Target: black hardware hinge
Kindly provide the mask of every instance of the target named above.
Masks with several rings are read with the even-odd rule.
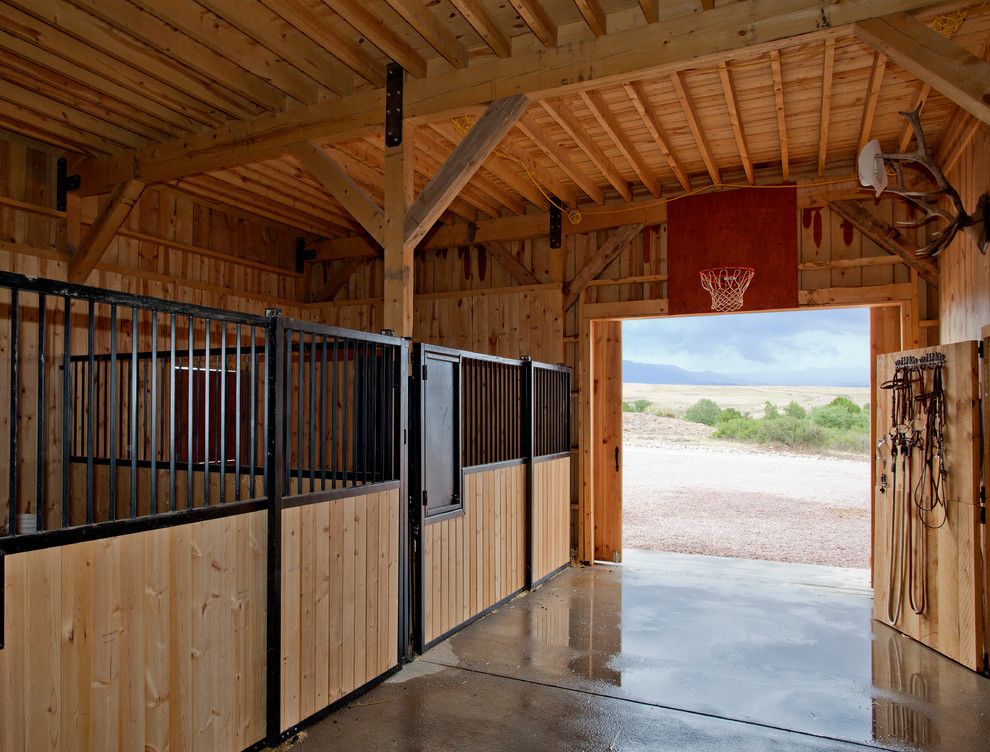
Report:
[[[423,381],[427,380],[427,366],[423,364],[421,372],[421,380]]]
[[[57,160],[56,184],[56,211],[67,211],[67,192],[81,188],[81,177],[77,175],[68,176],[67,161],[64,157]]]
[[[428,504],[428,491],[424,489],[422,492],[422,506],[426,507]]]
[[[306,248],[305,238],[299,236],[296,241],[296,249],[295,260],[296,272],[300,274],[304,272],[305,262],[315,260],[316,256],[315,250]]]
[[[562,242],[562,212],[560,208],[557,204],[557,199],[555,198],[550,201],[550,205],[549,247],[552,249],[557,249],[561,248]]]
[[[984,339],[980,339],[978,342],[978,355],[981,359],[985,357],[985,350]]]
[[[386,80],[385,143],[387,147],[395,147],[401,145],[403,137],[403,103],[404,69],[397,63],[389,63],[386,68]]]

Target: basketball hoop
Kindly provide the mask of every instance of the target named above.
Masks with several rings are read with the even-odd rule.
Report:
[[[702,287],[710,293],[712,301],[712,310],[718,312],[725,312],[736,311],[742,308],[744,294],[755,275],[755,269],[749,267],[731,266],[706,269],[700,272],[700,276]]]

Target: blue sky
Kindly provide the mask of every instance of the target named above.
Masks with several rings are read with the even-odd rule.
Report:
[[[626,321],[623,325],[623,358],[635,362],[674,365],[692,371],[711,371],[721,374],[749,373],[770,376],[777,373],[815,369],[839,369],[867,374],[869,365],[869,309],[838,309],[684,317]]]

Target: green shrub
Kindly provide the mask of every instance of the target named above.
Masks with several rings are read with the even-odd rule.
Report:
[[[672,418],[676,418],[677,416],[674,412],[669,409],[653,403],[645,410],[648,414],[660,417]]]
[[[860,431],[864,430],[868,431],[870,419],[868,411],[864,411],[856,404],[844,397],[840,397],[825,405],[814,408],[811,412],[811,421],[820,426],[840,432],[856,430]]]
[[[784,408],[784,414],[793,418],[802,419],[807,416],[807,412],[805,408],[794,401],[792,401]]]
[[[687,409],[684,416],[686,420],[710,426],[715,426],[722,411],[714,401],[707,399],[702,399]]]
[[[719,424],[728,422],[746,417],[739,411],[733,408],[726,408],[721,411],[717,421]]]
[[[623,412],[643,413],[647,411],[651,404],[648,400],[640,399],[632,403],[630,403],[623,401],[622,406]]]
[[[731,417],[723,421],[719,421],[718,426],[713,435],[716,438],[724,438],[738,441],[755,442],[760,442],[761,422],[748,416],[739,415],[738,417]]]
[[[764,410],[764,417],[767,419],[777,419],[780,415],[778,408],[773,404],[766,400]]]

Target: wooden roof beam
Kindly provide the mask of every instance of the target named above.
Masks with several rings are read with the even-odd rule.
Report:
[[[322,0],[326,5],[382,52],[400,65],[412,76],[421,78],[427,75],[427,62],[423,56],[380,17],[368,9],[367,4],[361,0]]]
[[[362,187],[355,182],[326,152],[312,141],[293,147],[290,152],[305,170],[311,174],[360,224],[370,236],[379,243],[383,243],[383,229],[384,214],[381,208]]]
[[[854,25],[855,36],[890,58],[894,63],[933,87],[982,122],[990,124],[990,64],[906,14],[897,14],[880,18],[867,19]]]
[[[639,0],[639,4],[645,19],[648,24],[653,23],[657,23],[659,20],[659,4],[658,0]]]
[[[482,247],[513,277],[522,285],[536,285],[541,283],[534,273],[502,242],[494,240],[477,243]]]
[[[656,113],[650,105],[640,83],[627,83],[623,86],[644,124],[682,187],[686,191],[691,191],[691,181],[670,146],[668,139]]]
[[[512,6],[534,34],[546,48],[554,48],[557,43],[557,27],[542,5],[541,0],[509,0]]]
[[[938,265],[931,259],[917,256],[914,249],[908,246],[902,233],[897,229],[889,225],[858,201],[853,200],[829,201],[828,207],[855,227],[865,236],[889,253],[898,257],[926,281],[938,287],[939,281]]]
[[[427,8],[421,0],[386,0],[387,4],[397,13],[435,50],[455,68],[467,67],[468,53],[466,48],[440,19]]]
[[[606,134],[633,169],[650,192],[655,196],[659,197],[662,193],[661,186],[631,140],[618,123],[601,94],[596,91],[581,92],[581,98]]]
[[[606,179],[626,201],[632,201],[632,193],[629,185],[616,168],[613,162],[604,153],[598,145],[588,134],[586,130],[569,109],[565,103],[561,102],[555,104],[550,100],[543,100],[541,104],[543,108],[551,118],[555,121],[585,154]]]
[[[875,54],[866,96],[859,138],[856,151],[857,155],[869,140],[872,132],[880,91],[883,80],[887,59],[884,54],[877,52]]]
[[[731,128],[736,142],[748,183],[752,185],[755,181],[754,170],[747,143],[744,129],[741,121],[728,65],[725,61],[717,64],[724,97],[729,116]]]
[[[693,102],[687,90],[681,72],[675,72],[671,77],[671,82],[676,96],[680,104],[690,130],[711,178],[715,185],[721,185],[722,182],[718,165],[715,161],[706,137],[699,123]]]
[[[405,214],[404,233],[405,243],[414,246],[430,229],[433,225],[521,116],[530,102],[525,95],[518,94],[492,103],[430,181]]]
[[[456,8],[487,45],[501,58],[508,58],[511,53],[511,45],[508,38],[495,21],[481,0],[450,0],[451,4]]]
[[[366,261],[365,257],[356,256],[342,260],[336,267],[332,274],[325,266],[323,270],[324,283],[319,293],[311,295],[310,302],[331,302],[347,284],[353,275]],[[311,266],[310,274],[314,273]]]
[[[917,96],[913,104],[910,108],[906,108],[905,111],[912,111],[924,105],[932,91],[931,83],[921,82]],[[903,126],[900,138],[899,137],[897,152],[906,152],[914,135],[914,131],[910,121]]]
[[[838,4],[830,0],[753,0],[747,3],[731,3],[701,14],[673,18],[663,23],[634,27],[593,40],[577,42],[422,79],[407,81],[404,108],[407,119],[420,122],[448,114],[467,111],[503,96],[525,91],[534,100],[669,74],[686,66],[713,66],[740,53],[759,54],[793,45],[797,36],[806,35],[801,42],[837,33],[835,29],[885,12],[915,10],[933,5],[933,0],[847,0]],[[252,120],[234,122],[142,150],[73,165],[83,178],[82,195],[104,192],[128,176],[153,182],[279,156],[288,145],[307,140],[337,142],[381,131],[384,120],[384,91],[378,90]]]
[[[576,164],[562,147],[550,139],[536,121],[530,116],[524,116],[518,123],[519,130],[542,151],[583,191],[597,204],[604,204],[605,198],[602,189]]]
[[[788,137],[786,119],[781,57],[779,50],[770,50],[770,58],[776,113],[781,157],[782,178],[787,181],[789,175],[789,154]]]
[[[385,83],[385,65],[377,60],[361,45],[347,34],[341,33],[340,27],[324,14],[318,12],[304,0],[262,0],[267,7],[333,55],[360,77],[378,87],[383,87]]]
[[[818,174],[820,178],[824,176],[827,154],[831,112],[832,82],[834,69],[835,47],[835,36],[827,36],[824,43],[823,66],[820,117],[818,158]]]
[[[589,28],[596,37],[600,37],[606,35],[607,31],[607,24],[605,12],[601,4],[600,0],[574,0],[575,4],[583,17]]]
[[[108,201],[101,211],[96,220],[70,259],[68,266],[68,280],[76,284],[84,282],[105,253],[110,243],[128,217],[132,208],[142,195],[145,184],[136,180],[128,180],[116,186]]]
[[[568,285],[566,285],[563,310],[567,311],[577,300],[581,293],[590,282],[597,277],[627,248],[632,241],[643,229],[643,224],[631,224],[617,229],[577,273]]]

